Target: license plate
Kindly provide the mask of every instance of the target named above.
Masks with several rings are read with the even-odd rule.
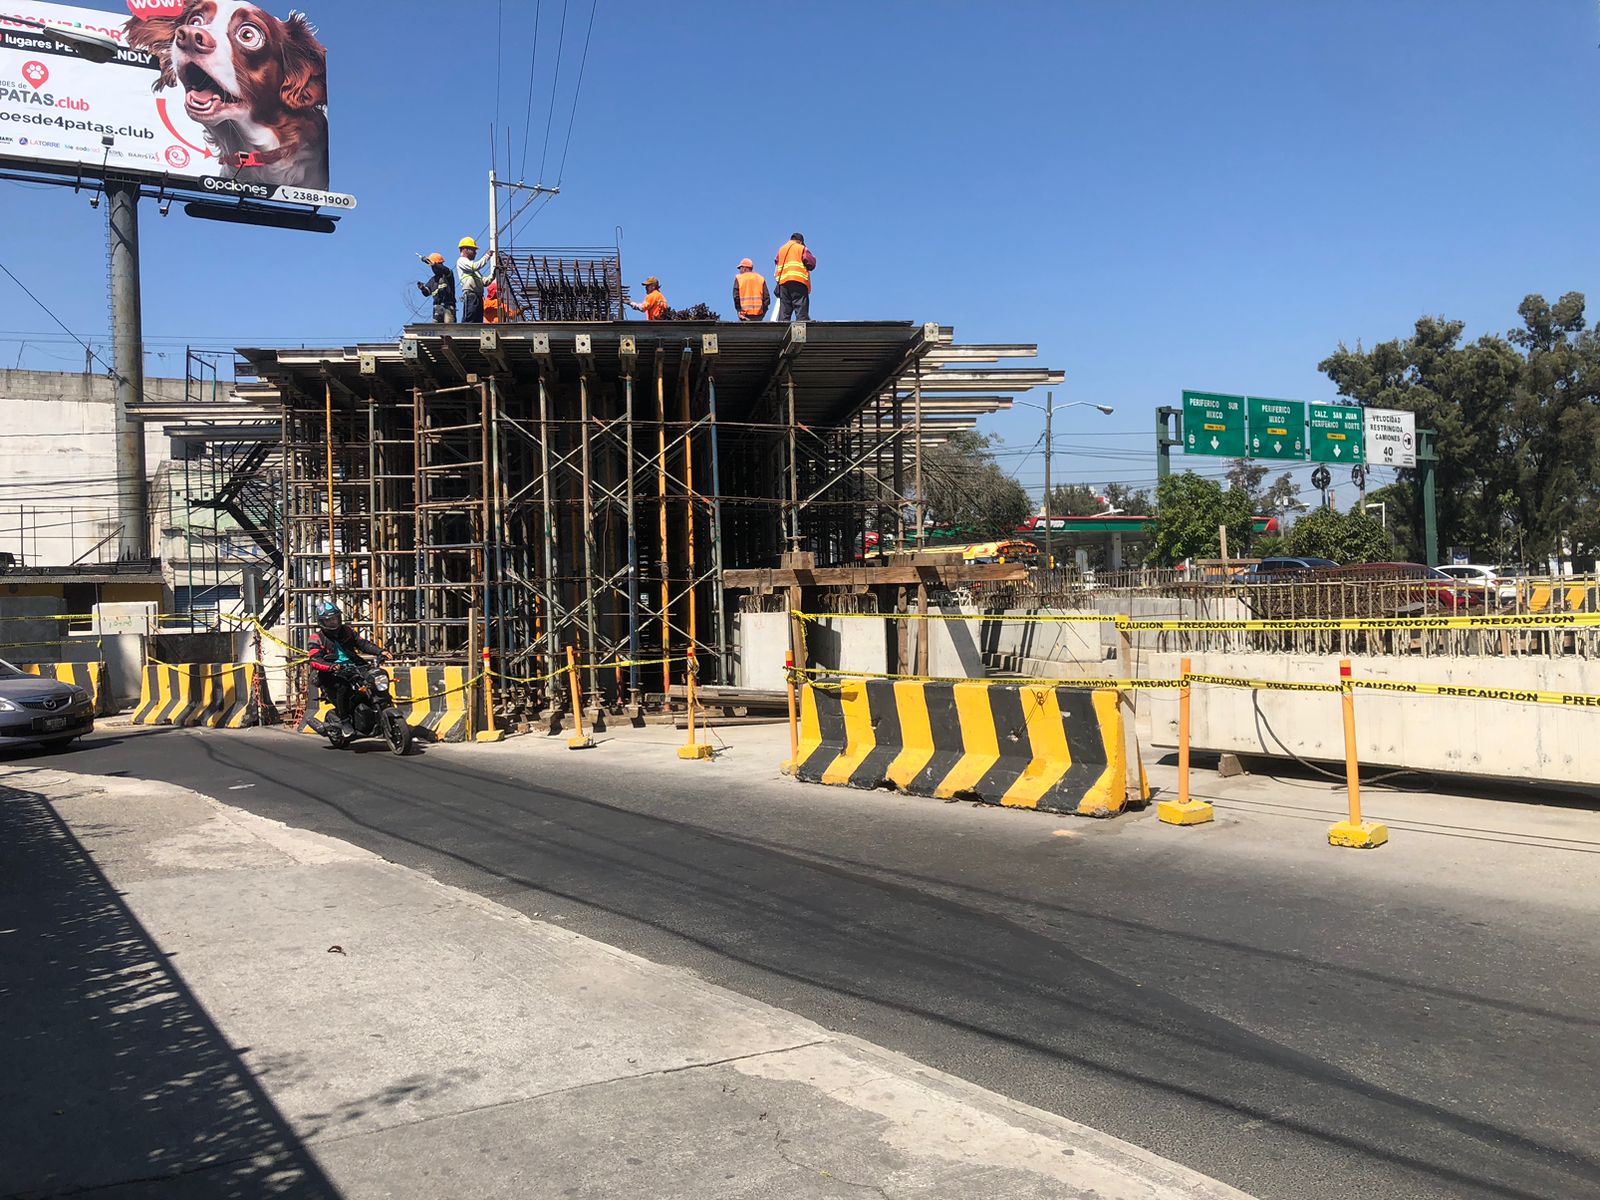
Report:
[[[71,717],[52,717],[41,719],[40,726],[42,731],[49,732],[67,728],[71,723]]]

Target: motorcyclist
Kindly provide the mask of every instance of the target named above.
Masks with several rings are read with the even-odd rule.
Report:
[[[353,724],[354,691],[344,668],[349,665],[363,665],[362,654],[377,655],[382,662],[393,657],[383,647],[364,638],[352,627],[345,623],[341,608],[331,601],[322,605],[317,614],[317,628],[312,631],[308,644],[309,662],[316,675],[322,695],[334,706],[344,737],[356,736]]]

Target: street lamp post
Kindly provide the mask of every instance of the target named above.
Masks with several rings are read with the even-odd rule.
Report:
[[[1045,569],[1051,569],[1053,565],[1053,546],[1051,484],[1053,453],[1053,391],[1048,391],[1045,406],[1034,405],[1026,401],[1014,401],[1028,407],[1041,408],[1045,414],[1044,440],[1045,444],[1044,493],[1042,513],[1045,528],[1044,537]],[[1076,401],[1065,404],[1062,408],[1079,407],[1091,407],[1108,416],[1114,413],[1114,407],[1086,401]]]

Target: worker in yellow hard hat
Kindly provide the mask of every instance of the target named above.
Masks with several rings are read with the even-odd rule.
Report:
[[[425,281],[420,281],[416,284],[421,292],[433,300],[433,323],[454,323],[456,319],[454,278],[442,254],[436,252],[428,255],[419,255],[419,259],[431,268],[431,277]]]
[[[656,321],[664,319],[668,306],[662,293],[659,279],[653,275],[643,280],[643,285],[647,290],[643,302],[628,301],[629,307],[644,313],[647,321]]]
[[[486,284],[496,273],[492,252],[475,259],[477,248],[476,240],[469,236],[462,238],[458,246],[460,254],[456,266],[462,301],[462,323],[481,323],[483,319],[483,301]]]
[[[766,280],[753,270],[753,261],[747,257],[739,262],[733,288],[734,307],[740,321],[751,321],[758,322],[764,319],[770,307],[771,298]]]

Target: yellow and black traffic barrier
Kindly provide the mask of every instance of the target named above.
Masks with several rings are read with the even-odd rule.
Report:
[[[107,715],[106,705],[107,691],[101,686],[105,676],[105,665],[99,662],[79,663],[44,663],[16,664],[26,673],[47,678],[81,688],[88,692],[93,703],[93,713],[98,716]]]
[[[256,725],[259,720],[256,664],[168,664],[150,663],[143,670],[140,700],[131,717],[132,724],[147,725],[197,726],[233,729]]]
[[[412,667],[390,668],[394,690],[391,697],[415,733],[430,741],[455,743],[467,740],[470,707],[473,702],[472,689],[479,677],[469,677],[467,668],[459,666]],[[320,697],[307,703],[298,731],[316,736],[317,732],[310,722],[314,718],[321,723],[336,717],[333,705]]]
[[[1126,764],[1119,693],[1115,688],[1086,688],[975,681],[949,683],[846,678],[836,683],[804,685],[795,773],[800,780],[865,788],[889,788],[910,794],[1095,816],[1115,815],[1126,805]]]

